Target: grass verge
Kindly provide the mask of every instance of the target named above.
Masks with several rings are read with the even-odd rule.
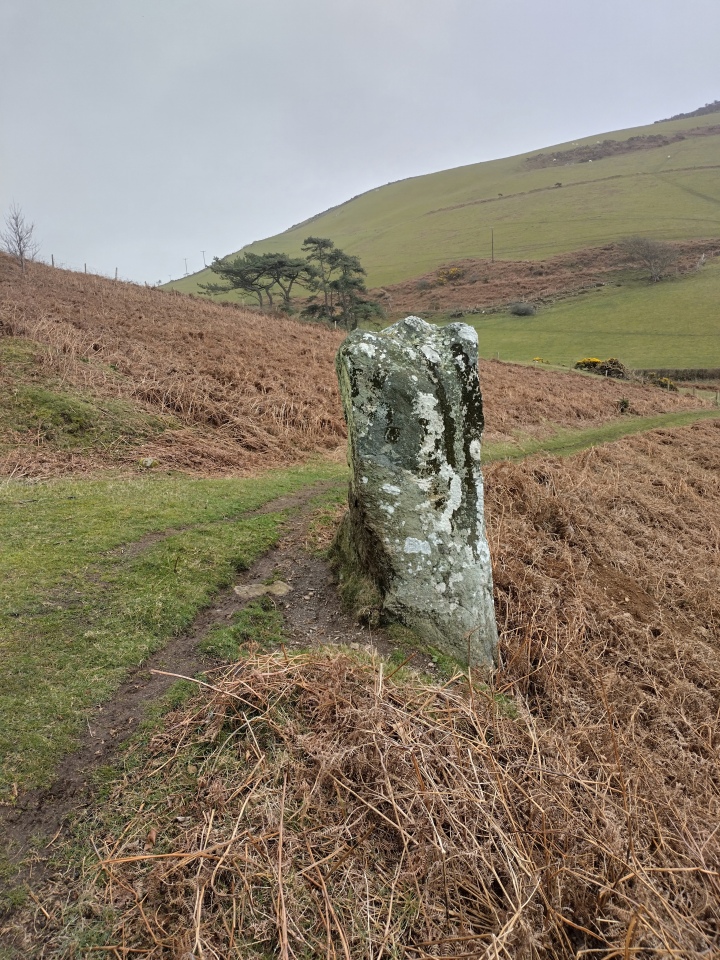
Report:
[[[251,512],[274,499],[312,483],[341,475],[345,468],[323,462],[313,466],[270,473],[256,479],[204,480],[163,476],[93,480],[66,480],[37,484],[6,482],[0,489],[0,540],[2,544],[0,602],[0,653],[4,666],[0,687],[0,799],[10,800],[15,790],[47,784],[57,760],[69,750],[90,708],[109,697],[129,670],[188,626],[213,595],[278,540],[281,512],[253,516]]]
[[[518,460],[537,453],[545,453],[556,456],[568,456],[588,448],[617,440],[623,437],[656,429],[686,426],[698,421],[720,417],[720,410],[708,410],[663,414],[647,417],[631,417],[598,427],[584,430],[559,430],[552,437],[539,439],[527,437],[518,437],[517,441],[486,444],[483,449],[483,462],[488,463],[500,460]]]
[[[257,649],[266,650],[283,643],[282,627],[283,621],[275,603],[267,596],[249,603],[234,615],[232,623],[228,626],[212,628],[199,644],[200,653],[219,660],[229,662],[239,659],[242,647],[248,645]]]
[[[154,416],[126,400],[95,397],[77,390],[72,390],[50,378],[38,375],[44,352],[38,345],[19,338],[1,338],[0,344],[0,451],[11,448],[29,436],[36,445],[50,445],[54,448],[80,451],[99,448],[105,451],[132,443],[137,444],[176,424],[170,416]]]

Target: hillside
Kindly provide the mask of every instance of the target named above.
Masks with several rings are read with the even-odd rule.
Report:
[[[344,432],[333,361],[342,336],[326,328],[159,290],[33,264],[25,278],[11,259],[0,255],[0,377],[5,388],[0,410],[0,470],[7,475],[38,476],[109,466],[137,467],[142,460],[159,467],[225,475],[296,463],[326,452],[344,460]],[[491,362],[482,363],[487,443],[515,443],[524,438],[550,437],[558,429],[578,429],[623,422],[618,401],[627,399],[631,415],[645,416],[693,410],[703,403],[651,387]]]
[[[340,337],[333,330],[172,293],[30,264],[26,275],[0,255],[0,908],[0,956],[5,960],[94,956],[171,957],[514,958],[568,960],[579,957],[712,957],[720,927],[720,852],[717,776],[719,660],[720,411],[699,399],[636,383],[483,360],[485,500],[500,640],[498,669],[492,677],[466,670],[401,627],[358,622],[343,605],[325,556],[347,499],[346,443],[332,365]]]
[[[502,359],[528,361],[537,355],[552,362],[571,366],[580,356],[618,356],[633,369],[678,368],[720,368],[720,259],[716,259],[701,270],[654,284],[622,278],[584,290],[579,296],[541,305],[535,317],[511,317],[507,310],[485,317],[471,316],[462,318],[477,328],[484,355],[499,355]]]
[[[605,244],[633,234],[679,240],[720,236],[720,127],[717,114],[711,113],[603,134],[509,158],[485,162],[405,180],[377,188],[279,234],[246,247],[257,252],[280,249],[295,256],[307,235],[328,236],[340,247],[359,257],[366,268],[370,287],[380,287],[421,276],[451,261],[490,257],[492,230],[497,260],[537,260],[580,249]],[[191,292],[212,276],[208,270],[173,282],[175,288]]]
[[[672,243],[677,258],[661,283],[648,282],[647,271],[627,266],[625,252],[616,244],[581,250],[538,261],[460,261],[417,279],[383,288],[375,293],[391,319],[415,312],[439,323],[461,318],[478,331],[481,356],[528,362],[538,356],[552,363],[571,367],[580,356],[619,356],[631,368],[716,368],[720,366],[720,240],[696,240]],[[536,315],[513,316],[510,307],[517,302],[533,304]]]
[[[38,473],[46,459],[51,473],[63,464],[71,471],[84,462],[131,462],[150,457],[167,466],[248,473],[254,469],[296,462],[316,453],[336,448],[344,436],[333,379],[328,376],[340,338],[336,333],[278,317],[264,317],[229,305],[223,306],[149,288],[33,264],[24,279],[10,258],[0,255],[0,334],[0,346],[6,349],[2,372],[27,392],[28,384],[50,387],[61,407],[64,399],[92,403],[121,400],[135,411],[110,445],[84,444],[84,429],[68,429],[67,416],[57,409],[26,423],[11,410],[4,416],[6,468]],[[129,428],[130,421],[162,417],[141,443]],[[8,357],[8,335],[23,339],[22,356]],[[12,446],[24,451],[13,455]]]
[[[33,841],[33,875],[23,889],[11,891],[20,908],[0,922],[10,958],[110,955],[147,958],[201,954],[222,957],[516,957],[531,960],[572,960],[578,956],[707,958],[717,948],[720,894],[717,771],[720,615],[717,546],[720,517],[718,421],[651,433],[560,460],[543,456],[486,470],[488,530],[493,556],[501,662],[490,687],[456,669],[444,674],[412,644],[388,649],[381,630],[352,631],[322,577],[309,584],[297,572],[321,563],[302,552],[303,527],[293,526],[283,546],[239,578],[242,584],[273,575],[293,585],[286,602],[238,611],[236,594],[225,592],[185,630],[194,641],[236,637],[228,663],[206,662],[200,680],[175,691],[167,718],[117,752],[106,745],[137,708],[138,677],[91,715],[76,763],[85,778],[98,762],[99,793],[88,799],[69,763],[59,784],[19,808]],[[87,609],[82,623],[56,644],[66,656],[89,644],[78,673],[97,683],[96,649],[110,643],[115,672],[119,654],[116,629],[117,593],[123,566],[145,578],[166,607],[195,554],[181,554],[178,519],[164,510],[168,546],[161,552],[164,527],[151,538],[134,526],[125,550],[108,550],[107,535],[97,543],[81,598],[99,603],[97,577],[105,578],[101,617]],[[52,817],[53,807],[74,789],[75,819],[69,829]],[[44,585],[33,601],[57,609],[62,594]],[[28,493],[20,484],[3,492],[17,513]],[[132,490],[120,492],[123,517],[134,519]],[[123,606],[135,616],[153,609],[152,597]],[[36,520],[43,520],[54,488],[45,484]],[[47,710],[47,726],[57,738],[57,696]],[[186,518],[197,523],[197,497],[187,502]],[[224,522],[236,537],[243,519],[230,515]],[[15,756],[15,774],[32,759],[32,752]],[[60,484],[60,499],[88,493]],[[16,629],[30,632],[31,616],[25,612]],[[259,519],[246,502],[245,526]]]

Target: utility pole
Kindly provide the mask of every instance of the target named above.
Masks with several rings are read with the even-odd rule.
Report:
[[[188,258],[184,258],[185,266],[185,276],[188,276],[188,271],[187,264]]]
[[[204,267],[207,267],[205,256],[206,251],[204,250],[201,251],[203,257],[203,261]]]
[[[491,262],[495,263],[494,262],[494,229],[491,229]]]

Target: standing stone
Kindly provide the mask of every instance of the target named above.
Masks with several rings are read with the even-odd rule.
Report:
[[[340,347],[336,363],[348,433],[351,474],[348,511],[337,541],[348,565],[361,568],[379,589],[384,614],[409,626],[423,639],[463,662],[491,664],[496,660],[497,632],[494,613],[490,554],[485,533],[480,447],[484,422],[478,374],[477,335],[472,327],[458,322],[440,329],[416,317],[409,317],[378,333],[355,331]]]

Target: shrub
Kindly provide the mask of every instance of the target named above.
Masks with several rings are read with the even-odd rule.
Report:
[[[510,314],[516,316],[534,316],[537,312],[536,308],[533,304],[525,302],[517,302],[510,305],[509,310]]]
[[[574,369],[587,370],[593,373],[602,361],[598,358],[583,358],[574,365]]]
[[[628,371],[624,364],[616,358],[612,357],[605,360],[601,360],[597,358],[584,358],[575,364],[573,368],[592,372],[604,376],[611,377],[617,379],[628,379]]]
[[[619,359],[611,357],[601,363],[596,371],[602,375],[620,379],[628,379],[628,370]]]
[[[449,283],[457,282],[463,278],[465,274],[464,268],[455,266],[453,267],[443,267],[438,270],[436,277],[438,285],[445,285]]]
[[[674,381],[668,377],[662,377],[655,380],[655,384],[663,389],[673,392],[678,392],[678,388]]]
[[[630,406],[630,400],[624,397],[619,399],[617,403],[618,411],[621,413],[625,413],[629,410]]]
[[[627,238],[620,242],[619,248],[624,255],[627,261],[645,269],[649,272],[649,279],[654,282],[661,280],[666,273],[668,268],[678,259],[678,250],[669,243],[637,236]]]

